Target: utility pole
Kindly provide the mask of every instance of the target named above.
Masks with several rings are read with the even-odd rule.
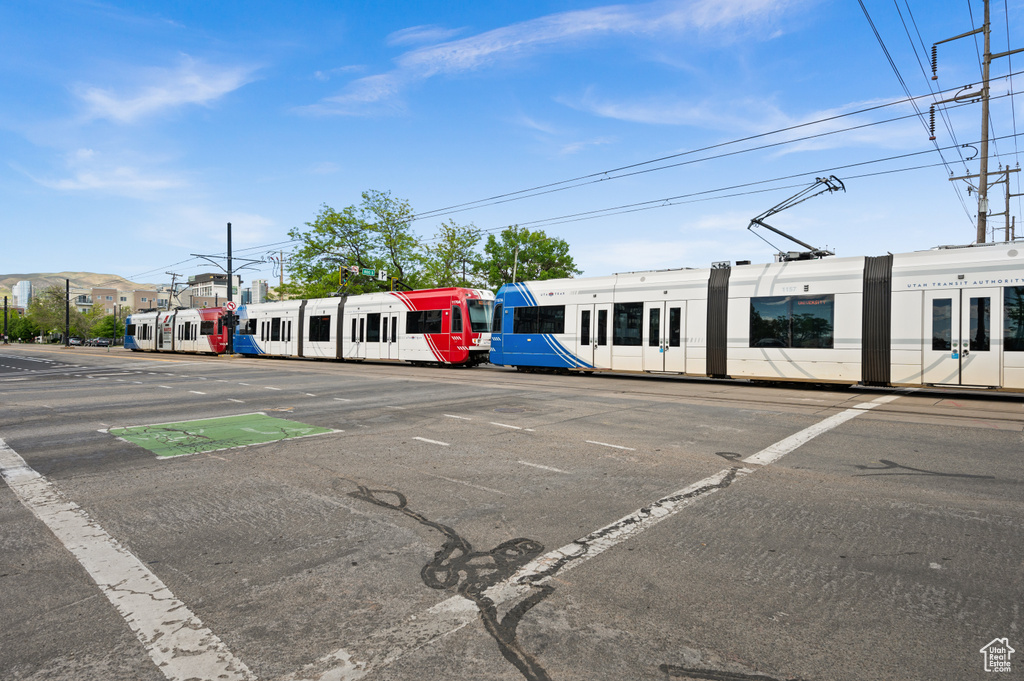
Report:
[[[4,295],[4,320],[3,343],[4,345],[8,345],[8,297]]]
[[[982,119],[981,132],[980,164],[978,176],[979,180],[977,189],[978,197],[978,207],[976,243],[985,243],[987,236],[987,217],[989,206],[988,195],[989,134],[990,66],[993,59],[1007,56],[1024,51],[1024,48],[1017,49],[995,54],[991,54],[990,0],[984,0],[984,20],[981,28],[934,43],[932,49],[932,79],[937,81],[937,45],[983,33],[984,50],[982,64],[981,115]],[[940,104],[961,100],[955,97],[935,103]],[[975,93],[970,93],[970,99],[979,96]]]
[[[1002,177],[986,184],[986,186],[980,182],[981,175],[978,174],[950,177],[949,180],[954,181],[964,180],[968,182],[969,187],[974,188],[980,196],[982,191],[982,187],[989,188],[997,184],[1001,183],[1005,184],[1005,212],[1001,213],[994,213],[986,215],[985,226],[987,237],[987,217],[1005,216],[1006,220],[1005,225],[1006,242],[1011,240],[1011,230],[1010,199],[1015,196],[1019,196],[1022,194],[1012,194],[1010,186],[1010,174],[1020,172],[1019,168],[1012,169],[999,167],[1001,168],[993,173]],[[969,181],[973,179],[979,179],[979,184],[975,188]],[[980,239],[977,243],[984,243],[986,239]],[[981,211],[979,206],[979,219],[981,216]]]
[[[165,274],[172,276],[171,285],[171,299],[177,298],[175,286],[176,279],[183,275],[171,272],[165,272]],[[169,300],[169,309],[172,305]],[[173,305],[175,307],[178,305]]]
[[[227,272],[228,278],[227,293],[228,309],[233,307],[231,304],[233,300],[233,272],[232,249],[232,240],[231,223],[227,222]],[[228,325],[227,352],[228,356],[233,354],[234,316],[234,311],[229,309],[227,319]]]

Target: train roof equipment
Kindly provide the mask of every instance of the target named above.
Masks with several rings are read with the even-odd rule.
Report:
[[[845,185],[833,175],[826,178],[817,178],[813,184],[769,209],[751,220],[748,226],[749,231],[756,225],[765,228],[803,247],[806,251],[779,251],[776,255],[776,262],[786,262],[800,260],[820,259],[824,257],[834,255],[833,251],[814,247],[764,222],[765,219],[823,193],[831,193],[842,189],[845,193]],[[773,244],[756,232],[752,232],[774,248]]]

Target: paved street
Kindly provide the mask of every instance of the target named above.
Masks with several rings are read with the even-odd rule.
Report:
[[[130,353],[122,349],[10,346],[0,348],[0,550],[0,679],[376,679],[389,681],[627,679],[793,680],[987,679],[981,648],[998,637],[1024,652],[1024,396],[764,385],[660,377],[532,375],[490,367],[459,369]],[[1022,676],[1024,664],[1014,656],[1011,678]]]

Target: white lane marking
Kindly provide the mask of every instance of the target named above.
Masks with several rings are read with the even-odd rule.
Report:
[[[527,431],[528,432],[535,432],[534,429],[520,427],[518,426],[506,424],[495,422],[488,422],[492,425],[511,429]]]
[[[157,387],[165,389],[172,389],[171,386],[159,385]]]
[[[695,501],[726,486],[729,476],[734,480],[760,469],[735,468],[724,470],[705,478],[590,534],[530,562],[510,577],[483,592],[498,606],[529,591],[532,585],[545,583],[557,574],[573,568],[679,512]],[[478,620],[478,609],[472,601],[457,595],[439,603],[424,612],[385,630],[374,634],[358,644],[360,661],[356,661],[346,648],[341,648],[299,671],[286,677],[282,681],[355,681],[364,677],[374,670],[387,666],[407,653],[417,650]],[[897,399],[901,395],[886,395],[873,401],[873,406],[849,409],[853,415],[842,421],[833,421],[832,428],[876,406]],[[811,440],[807,437],[791,447],[789,451]],[[811,427],[817,436],[826,431]],[[784,452],[769,461],[777,461]]]
[[[195,394],[204,395],[207,394],[204,392],[191,390],[191,391],[188,392]]]
[[[449,443],[442,442],[421,437],[414,437],[413,439],[421,441],[428,443],[444,446],[450,446]]]
[[[142,642],[151,658],[169,680],[194,679],[252,680],[256,678],[247,667],[231,653],[223,642],[198,619],[143,563],[108,534],[76,504],[68,500],[44,477],[27,465],[24,460],[0,438],[0,474],[26,507],[49,528],[85,569]]]
[[[332,399],[336,400],[335,401],[349,402],[353,401],[351,399],[339,398],[336,397]]]
[[[281,388],[269,386],[265,386],[265,389],[274,390],[282,390]]]
[[[386,408],[390,409],[403,410],[407,408],[401,406],[397,406],[387,405]]]
[[[586,441],[587,443],[599,445],[618,449],[632,451],[637,451],[633,448],[618,445],[601,442],[595,441]]]
[[[247,383],[243,383],[239,382],[238,385],[248,386],[251,385]]]
[[[555,472],[562,473],[567,473],[567,471],[562,470],[555,467],[548,466],[529,462],[521,460],[519,460],[518,463],[524,465]]]
[[[315,397],[318,395],[308,393],[304,394],[307,396]]]
[[[231,398],[228,398],[228,402],[229,401],[237,403],[243,403],[244,405],[244,401]]]
[[[869,402],[859,403],[851,408],[827,418],[774,444],[743,460],[746,464],[769,465],[814,438],[862,414],[866,411],[899,398],[902,395],[886,395]]]
[[[501,495],[507,495],[507,493],[502,491],[471,483],[470,482],[456,479],[452,479],[444,476],[428,473],[424,473],[425,475],[454,483],[459,484],[480,490]]]
[[[472,420],[471,418],[462,416],[448,414],[444,414],[445,417],[463,420]]]

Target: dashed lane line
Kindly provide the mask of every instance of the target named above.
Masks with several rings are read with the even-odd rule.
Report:
[[[519,460],[518,463],[524,465],[554,472],[560,473],[567,474],[568,472],[555,467]]]
[[[171,680],[210,679],[229,681],[255,680],[255,675],[228,650],[227,646],[134,555],[108,534],[76,504],[68,500],[44,477],[27,465],[23,459],[0,438],[0,474],[25,506],[44,523],[81,564],[135,633],[158,668]]]
[[[432,444],[443,446],[450,446],[450,443],[443,442],[416,436],[413,439]]]
[[[601,442],[595,441],[585,441],[590,444],[594,444],[617,449],[631,451],[636,451],[634,448],[618,445]]]
[[[557,575],[574,568],[663,521],[704,497],[730,486],[737,478],[754,473],[818,436],[876,407],[896,399],[902,395],[886,395],[843,411],[778,442],[745,459],[754,468],[736,467],[726,469],[677,491],[614,522],[528,563],[510,577],[487,589],[484,594],[497,606],[523,596],[536,586],[543,585]],[[455,632],[480,618],[476,604],[457,594],[406,620],[373,634],[350,648],[358,651],[358,657],[349,651],[349,647],[339,649],[287,677],[282,681],[357,681],[373,671],[387,666],[407,654]]]
[[[506,424],[495,422],[488,422],[492,425],[505,428],[524,431],[529,432],[535,432],[534,429],[521,427],[513,425]]]

